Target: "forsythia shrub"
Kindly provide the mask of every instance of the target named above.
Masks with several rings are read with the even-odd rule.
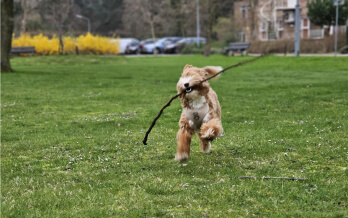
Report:
[[[33,44],[31,36],[27,34],[25,34],[17,38],[14,38],[14,34],[13,36],[12,43],[12,47],[21,46],[33,46]]]
[[[64,54],[74,54],[78,48],[80,54],[119,54],[119,40],[114,40],[110,38],[98,36],[94,36],[88,32],[85,36],[82,35],[76,38],[70,37],[63,37],[64,49]],[[23,46],[34,46],[36,50],[36,54],[41,55],[48,55],[59,54],[60,52],[59,37],[54,36],[50,39],[42,34],[37,35],[32,37],[27,34],[21,36],[16,38],[13,38],[12,43],[12,47]]]
[[[98,36],[93,36],[92,34],[88,33],[84,36],[82,35],[77,38],[77,45],[80,52],[80,53],[89,54],[118,54],[119,52],[119,40],[113,41],[109,38]]]
[[[63,41],[64,43],[64,53],[69,54],[75,54],[76,52],[76,40],[74,38],[70,37],[64,37]]]
[[[35,46],[36,52],[39,54],[45,55],[49,55],[58,54],[59,46],[59,39],[52,37],[52,39],[48,39],[48,37],[42,35],[42,34],[38,34],[40,35],[37,35],[32,38],[33,46]]]

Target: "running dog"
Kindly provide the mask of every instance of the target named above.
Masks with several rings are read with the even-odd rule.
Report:
[[[183,72],[177,84],[177,89],[178,93],[183,93],[180,97],[182,108],[182,112],[179,124],[180,128],[177,134],[177,152],[174,160],[181,161],[188,159],[190,154],[191,137],[196,133],[199,136],[201,152],[208,153],[211,147],[211,141],[222,135],[223,131],[221,120],[221,108],[216,94],[210,86],[207,80],[201,84],[201,81],[217,73],[223,69],[219,67],[208,66],[203,68],[194,67],[190,65],[186,65],[183,70]]]

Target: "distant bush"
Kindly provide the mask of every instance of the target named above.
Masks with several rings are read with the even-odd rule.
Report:
[[[200,47],[196,47],[198,46],[195,44],[191,45],[187,45],[182,47],[179,51],[179,53],[184,54],[204,54],[205,49],[205,45],[203,44],[200,45]],[[210,50],[211,50],[211,54],[222,54],[223,52],[223,50],[221,46],[219,45],[213,45]]]
[[[58,54],[59,44],[59,40],[54,38],[51,39],[53,40],[49,40],[48,37],[44,36],[41,34],[32,37],[27,34],[25,34],[21,36],[12,40],[12,45],[13,47],[20,46],[34,46],[36,50],[37,53],[40,54],[45,55]]]
[[[290,53],[294,53],[294,42],[293,38],[288,40],[284,40],[264,41],[253,41],[248,51],[250,53],[285,53],[283,54]],[[330,36],[322,39],[301,39],[300,46],[300,53],[329,53],[334,51],[334,36]],[[338,38],[337,45],[339,49],[345,46],[345,34],[343,33],[338,34]]]
[[[197,48],[197,45],[195,44],[191,45],[188,45],[184,46],[180,49],[180,53],[183,54],[204,54],[204,47],[203,45],[199,45],[201,46]]]
[[[348,54],[348,46],[345,46],[340,49],[340,53],[344,54]]]
[[[54,35],[51,39],[41,34],[33,36],[27,35],[23,35],[19,37],[14,37],[12,41],[12,47],[23,46],[34,46],[36,50],[36,55],[52,55],[61,53],[68,54],[73,54],[77,52],[77,51],[81,54],[119,54],[119,40],[113,40],[110,38],[99,36],[97,35],[95,36],[89,33],[85,35],[81,35],[76,38],[72,37],[63,37],[64,53],[60,45],[60,41],[58,37]]]
[[[78,48],[80,53],[87,54],[118,54],[119,52],[119,40],[113,41],[112,42],[110,38],[98,36],[93,36],[92,34],[86,33],[88,34],[84,36],[82,35],[78,37],[77,38],[77,42],[76,44]]]

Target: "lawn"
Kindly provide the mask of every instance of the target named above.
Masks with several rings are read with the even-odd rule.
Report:
[[[180,102],[176,100],[166,109],[149,136],[148,145],[143,145],[142,141],[146,131],[162,106],[176,93],[176,83],[185,64],[200,66],[212,65],[225,67],[253,57],[197,56],[141,57],[101,56],[70,56],[12,58],[13,74],[1,74],[1,217],[186,217],[234,217],[257,216],[284,217],[348,217],[348,57],[282,57],[270,56],[226,72],[219,79],[209,82],[218,95],[222,109],[222,119],[225,135],[212,143],[210,154],[201,154],[197,137],[193,140],[190,159],[182,163],[174,161],[176,149],[176,135],[181,108]],[[242,179],[237,176],[308,178],[303,181],[276,179]]]

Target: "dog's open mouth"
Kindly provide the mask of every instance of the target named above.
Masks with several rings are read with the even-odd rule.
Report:
[[[194,90],[190,87],[186,89],[186,93],[190,93]]]

